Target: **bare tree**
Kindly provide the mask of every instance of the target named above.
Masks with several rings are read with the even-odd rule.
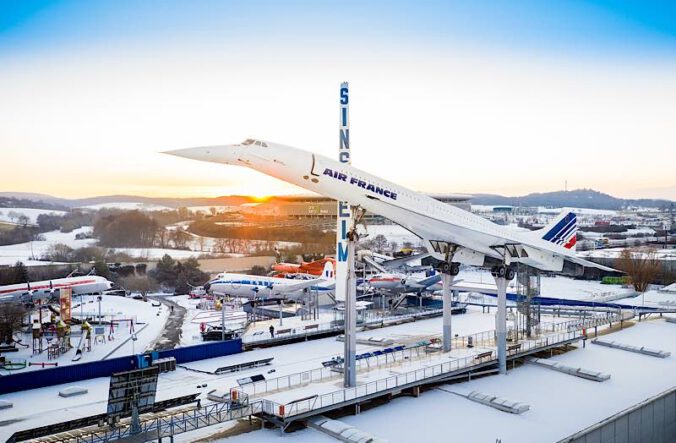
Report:
[[[153,279],[147,276],[133,276],[126,277],[119,280],[119,284],[125,289],[129,291],[140,292],[145,299],[148,292],[157,290],[159,287],[158,283]]]
[[[206,238],[201,236],[199,236],[197,240],[198,240],[198,244],[199,248],[200,251],[204,251],[204,249],[206,242]]]
[[[190,240],[190,235],[181,229],[177,229],[171,232],[171,239],[177,249],[185,249],[189,240]]]
[[[20,330],[23,318],[26,316],[26,309],[22,303],[6,302],[1,304],[0,305],[0,342],[7,343],[11,343],[14,341],[13,337],[14,333]]]
[[[226,253],[228,250],[228,244],[225,238],[219,238],[214,240],[214,251],[217,252],[222,253]]]
[[[627,273],[635,290],[643,294],[648,288],[650,284],[654,282],[660,271],[661,265],[654,248],[637,248],[635,249],[624,249],[615,264],[617,268]]]
[[[30,222],[30,218],[24,214],[20,214],[17,219],[17,221],[21,226],[26,227]]]

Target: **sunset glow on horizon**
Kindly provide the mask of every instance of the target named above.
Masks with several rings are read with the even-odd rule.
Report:
[[[258,196],[307,193],[300,189],[247,169],[174,158],[159,152],[187,147],[236,143],[249,137],[268,140],[335,157],[338,149],[338,86],[347,79],[351,87],[351,133],[353,166],[419,191],[434,193],[493,193],[511,196],[568,189],[591,188],[619,197],[676,198],[673,155],[676,144],[676,11],[666,2],[643,7],[640,2],[441,2],[346,2],[342,16],[330,5],[301,2],[60,2],[3,2],[0,6],[0,146],[3,162],[0,191],[33,192],[71,198],[118,194],[170,197]]]

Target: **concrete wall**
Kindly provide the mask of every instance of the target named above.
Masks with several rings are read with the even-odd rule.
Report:
[[[560,441],[559,443],[599,443],[622,442],[630,443],[637,442],[665,443],[676,442],[676,386],[667,391],[651,398]]]

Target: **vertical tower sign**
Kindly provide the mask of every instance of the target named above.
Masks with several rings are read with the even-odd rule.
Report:
[[[347,292],[347,272],[348,248],[347,234],[350,224],[351,215],[349,206],[347,202],[339,201],[337,204],[337,225],[336,274],[335,295],[337,301],[345,301]],[[340,87],[339,144],[338,158],[340,163],[351,164],[349,129],[349,88],[347,82],[343,82]]]

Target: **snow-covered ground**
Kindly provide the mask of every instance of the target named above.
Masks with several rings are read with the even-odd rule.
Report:
[[[45,240],[17,244],[0,246],[0,265],[12,265],[18,261],[23,261],[27,266],[48,264],[51,262],[39,261],[47,252],[53,244],[64,244],[73,249],[96,245],[97,239],[86,239],[78,240],[74,237],[79,233],[91,232],[92,228],[88,226],[76,229],[69,233],[63,233],[59,231],[52,231],[42,234]],[[199,239],[195,238],[190,244],[191,250],[184,250],[165,248],[114,248],[114,251],[125,253],[133,257],[151,260],[156,260],[167,254],[176,259],[182,260],[191,257],[196,257],[211,252],[210,248],[205,247],[203,251],[199,249]],[[205,245],[209,245],[214,239],[206,239]]]
[[[597,346],[588,343],[585,349],[579,349],[554,358],[566,364],[611,373],[611,380],[603,383],[591,382],[537,367],[525,366],[511,371],[505,376],[493,376],[470,382],[442,386],[443,389],[466,393],[474,389],[530,404],[531,410],[521,415],[503,413],[437,389],[424,392],[419,398],[401,397],[355,416],[347,416],[340,419],[358,428],[393,442],[420,440],[423,434],[425,442],[448,441],[449,436],[458,441],[493,441],[501,437],[503,442],[555,441],[672,386],[676,360],[673,356],[664,360]],[[333,337],[271,348],[260,349],[230,356],[189,363],[190,368],[212,371],[220,367],[274,356],[271,366],[218,376],[179,369],[174,372],[160,375],[157,399],[161,400],[195,392],[207,392],[213,389],[225,390],[237,385],[236,379],[256,374],[264,374],[267,378],[278,377],[320,367],[322,362],[342,353],[343,344]],[[0,411],[0,421],[20,420],[0,428],[0,434],[8,436],[17,430],[104,412],[107,400],[108,378],[101,378],[71,384],[89,388],[89,393],[81,397],[58,398],[58,391],[68,385],[57,386],[0,396],[0,399],[14,401],[14,408]],[[658,319],[647,321],[609,336],[612,340],[666,350],[676,354],[676,326]],[[441,317],[358,333],[359,338],[389,337],[403,341],[441,333]],[[495,313],[483,314],[480,309],[470,307],[468,314],[453,316],[453,332],[463,336],[493,328]],[[279,430],[258,430],[219,441],[254,442],[274,440],[280,436]],[[177,437],[176,441],[188,442],[233,427],[236,421]],[[294,441],[330,441],[314,430],[303,430],[282,437]],[[373,351],[373,346],[357,345],[357,352]]]
[[[215,208],[217,213],[232,212],[239,210],[241,208],[238,206],[229,206],[191,206],[186,209],[195,212],[200,212],[206,214],[211,214],[211,208]]]
[[[202,343],[202,339],[200,333],[200,326],[203,322],[205,326],[212,325],[220,326],[221,322],[221,312],[213,309],[198,309],[199,303],[207,303],[207,300],[197,299],[191,299],[186,294],[169,298],[182,307],[186,308],[186,313],[183,319],[182,332],[180,345],[184,346]],[[226,304],[225,319],[226,329],[239,329],[246,323],[247,315],[241,309],[237,309],[230,305]]]
[[[590,300],[612,296],[620,296],[624,295],[628,297],[635,295],[635,291],[630,287],[624,287],[620,285],[605,285],[593,280],[578,280],[567,277],[559,276],[541,276],[541,296],[568,299]],[[457,278],[467,282],[481,283],[494,285],[495,281],[488,271],[474,268],[463,268]],[[516,279],[509,283],[508,291],[516,289]]]
[[[34,260],[42,257],[48,250],[51,245],[60,243],[68,246],[74,249],[90,246],[97,242],[93,239],[88,239],[78,240],[75,238],[78,233],[83,233],[91,231],[91,227],[84,227],[73,230],[71,233],[63,233],[59,231],[53,231],[42,234],[45,240],[9,245],[0,246],[0,265],[12,265],[18,261],[22,261],[27,265],[41,265],[48,264],[48,262]]]
[[[568,207],[564,208],[552,208],[541,206],[537,208],[537,213],[542,214],[557,215],[564,211],[571,211],[579,215],[595,215],[614,216],[619,212],[615,210],[607,210],[583,208]],[[513,207],[509,205],[485,205],[471,204],[472,212],[485,213],[492,213],[496,207],[502,208],[507,207]]]
[[[369,236],[364,239],[368,240],[372,239],[378,235],[384,235],[389,242],[396,241],[401,248],[404,242],[411,242],[415,247],[423,245],[420,238],[398,225],[391,224],[387,225],[369,225],[367,229]]]
[[[129,298],[114,296],[103,296],[101,303],[101,312],[104,322],[118,322],[112,332],[109,325],[104,326],[104,335],[105,341],[97,341],[92,334],[92,344],[90,352],[85,352],[79,363],[99,360],[113,351],[109,358],[133,354],[142,352],[152,345],[154,341],[161,333],[168,315],[168,310],[163,304],[159,307],[153,307],[151,302],[145,302]],[[59,366],[74,364],[72,360],[76,352],[75,348],[79,342],[80,327],[75,325],[71,328],[74,336],[71,340],[72,349],[53,360],[47,360],[47,339],[43,340],[43,353],[33,355],[32,347],[22,348],[17,352],[7,356],[11,359],[24,359],[28,362],[46,362],[51,363],[58,362]],[[96,296],[83,296],[84,303],[80,306],[80,297],[74,297],[72,314],[74,318],[95,318],[98,314],[98,304]],[[32,344],[32,338],[27,333],[21,336],[23,344]],[[137,336],[137,341],[128,340],[131,336],[131,326],[129,320],[133,320],[133,329]],[[42,369],[38,366],[31,366],[20,372]],[[49,321],[49,314],[44,310],[43,321]],[[92,321],[92,327],[96,326],[96,321]],[[7,375],[7,371],[2,370],[3,375]]]
[[[578,252],[578,255],[582,257],[586,257],[609,258],[614,259],[619,258],[622,252],[626,248],[609,248],[607,249],[600,249],[588,251],[584,251]],[[661,260],[676,260],[676,249],[659,249],[655,251],[655,257]]]
[[[29,218],[31,224],[36,224],[37,218],[40,214],[52,214],[61,215],[66,213],[63,211],[42,209],[28,208],[0,208],[0,221],[9,222],[16,222],[15,218],[10,217],[10,213],[15,213],[21,215],[23,214]]]
[[[585,349],[579,349],[553,358],[565,365],[590,369],[611,374],[611,380],[601,383],[585,380],[539,367],[527,365],[511,371],[505,376],[492,376],[469,382],[445,385],[424,393],[418,398],[400,397],[386,405],[364,411],[360,415],[343,417],[341,420],[364,431],[393,442],[416,441],[424,435],[424,441],[439,442],[452,440],[467,442],[531,442],[556,441],[674,386],[673,374],[676,369],[676,326],[656,319],[613,334],[607,339],[638,346],[647,346],[672,352],[672,358],[661,359],[588,344]],[[520,415],[505,413],[470,401],[445,391],[466,394],[474,390],[491,394],[530,405],[530,410]]]

